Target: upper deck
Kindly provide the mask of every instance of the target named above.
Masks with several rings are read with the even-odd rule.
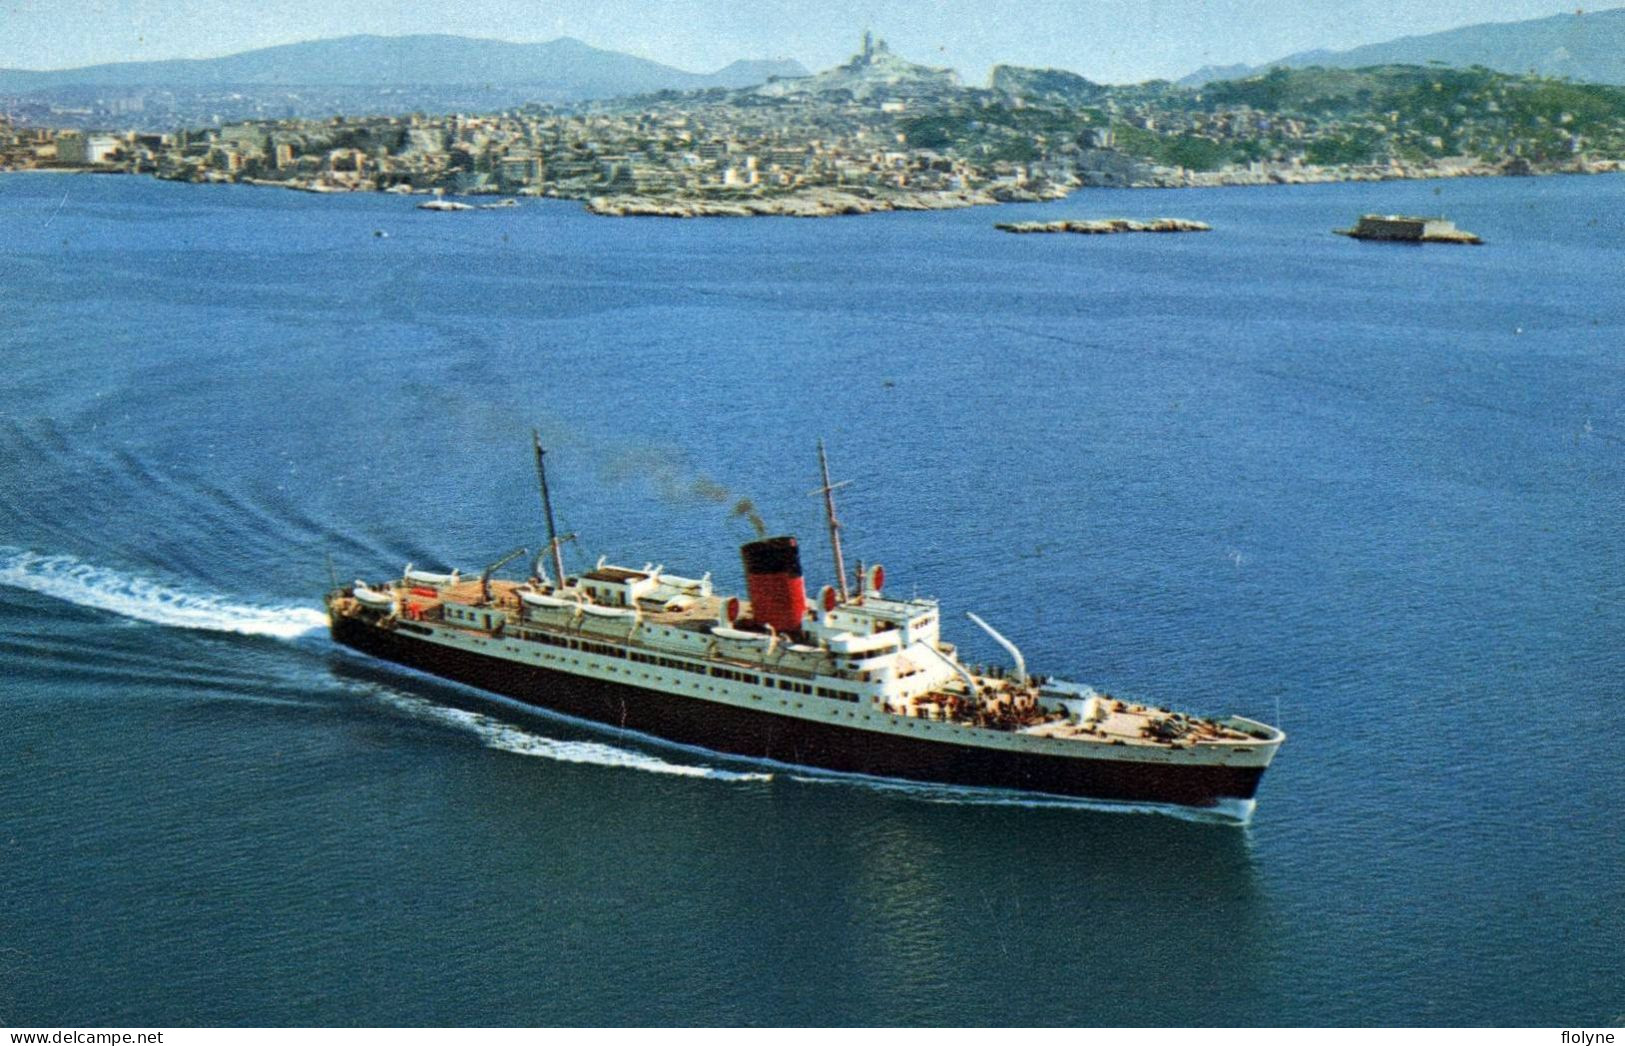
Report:
[[[1000,673],[977,671],[959,663],[951,646],[936,639],[937,607],[934,602],[890,600],[868,592],[821,614],[810,615],[807,628],[798,634],[782,635],[733,627],[730,613],[749,620],[749,602],[712,594],[708,578],[664,581],[658,570],[609,567],[601,564],[561,590],[504,580],[446,579],[443,583],[420,584],[406,578],[365,589],[369,601],[388,595],[389,612],[347,590],[333,595],[334,612],[349,615],[370,609],[401,620],[517,639],[562,644],[757,686],[865,704],[886,714],[1066,742],[1173,749],[1215,745],[1249,747],[1278,740],[1273,731],[1247,721],[1214,721],[1121,701],[1085,688],[1042,685]]]

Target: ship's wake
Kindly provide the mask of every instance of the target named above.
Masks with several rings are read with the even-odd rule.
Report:
[[[148,577],[118,571],[90,564],[68,555],[48,555],[0,546],[0,585],[31,591],[83,607],[93,608],[131,619],[171,627],[291,639],[325,626],[325,616],[313,607],[251,605],[187,591]]]
[[[759,770],[726,770],[714,766],[672,763],[649,754],[602,742],[559,740],[535,734],[489,716],[442,704],[380,685],[368,685],[368,691],[390,706],[418,718],[467,730],[478,735],[487,747],[529,756],[733,782],[787,781],[812,785],[841,785],[918,801],[957,805],[1067,810],[1119,814],[1152,814],[1195,823],[1240,826],[1249,824],[1256,804],[1253,800],[1225,800],[1214,806],[1200,808],[1169,804],[1101,800],[992,788],[929,783],[812,768],[768,758],[724,754],[642,733],[634,734],[639,742],[664,750]],[[601,724],[517,701],[392,663],[387,670],[456,690],[512,710],[528,718],[559,721],[599,733],[614,729]]]
[[[587,764],[662,774],[736,782],[770,781],[774,775],[767,773],[730,771],[708,766],[672,763],[648,754],[600,742],[555,739],[523,730],[513,725],[479,713],[435,703],[426,699],[380,688],[376,694],[382,702],[413,717],[449,726],[474,734],[486,747],[520,755],[544,758],[559,762]]]
[[[1002,790],[960,787],[813,770],[769,760],[724,757],[763,770],[728,770],[709,765],[671,762],[650,754],[604,742],[558,739],[533,733],[487,715],[445,705],[384,687],[368,686],[368,690],[385,703],[412,716],[472,733],[488,748],[565,763],[588,764],[662,774],[735,782],[772,781],[777,775],[806,784],[843,784],[935,803],[1085,810],[1118,813],[1149,813],[1206,823],[1247,824],[1254,803],[1240,800],[1210,808],[1089,800]],[[0,545],[0,584],[140,621],[170,627],[293,640],[326,626],[325,616],[313,607],[252,605],[185,590],[149,577],[107,569],[64,554],[48,555]],[[702,757],[714,754],[651,737],[654,744]],[[589,728],[603,729],[600,724],[582,723]],[[483,699],[494,696],[475,690]]]
[[[840,784],[900,795],[918,801],[956,805],[1014,807],[1032,809],[1074,810],[1118,814],[1145,814],[1163,816],[1196,823],[1244,826],[1249,824],[1256,806],[1256,800],[1228,799],[1209,807],[1193,807],[1174,804],[1121,801],[1041,794],[1004,789],[960,786],[807,770],[797,767],[790,778],[802,784]]]

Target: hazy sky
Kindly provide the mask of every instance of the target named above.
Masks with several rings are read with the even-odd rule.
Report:
[[[44,69],[117,61],[214,56],[274,44],[359,33],[392,35],[435,32],[533,42],[571,35],[595,46],[624,51],[694,71],[709,71],[740,57],[793,57],[815,71],[842,61],[854,51],[863,27],[871,27],[907,59],[954,67],[975,83],[997,62],[1065,68],[1108,83],[1181,76],[1204,64],[1258,63],[1317,46],[1337,49],[1484,21],[1510,21],[1576,10],[1556,0],[1152,0],[595,0],[247,0],[0,0],[0,67]]]

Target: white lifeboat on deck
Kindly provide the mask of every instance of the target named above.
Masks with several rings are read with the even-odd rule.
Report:
[[[518,594],[521,601],[526,605],[539,608],[552,609],[573,608],[578,605],[576,600],[538,592],[526,589],[519,589]]]
[[[776,637],[772,634],[748,631],[717,625],[709,629],[713,635],[721,639],[756,646],[770,646]]]
[[[407,581],[414,584],[438,588],[448,587],[457,584],[460,580],[460,573],[456,570],[446,574],[416,570],[409,562],[404,572],[404,576]]]
[[[358,579],[353,586],[353,597],[365,608],[393,613],[397,605],[393,593],[387,591],[374,589],[370,587],[364,582]]]
[[[579,608],[586,613],[593,616],[607,618],[629,619],[635,617],[639,613],[636,609],[620,607],[605,606],[589,603],[582,603]]]

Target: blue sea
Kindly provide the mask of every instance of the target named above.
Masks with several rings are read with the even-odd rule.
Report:
[[[1058,203],[822,220],[614,220],[553,200],[501,212],[420,213],[409,199],[22,173],[0,178],[0,1025],[548,1024],[1599,1025],[1625,1022],[1625,759],[1625,176],[1082,193]],[[1030,666],[1138,699],[1277,722],[1289,734],[1248,822],[887,785],[729,760],[550,718],[335,648],[318,606],[328,584],[422,568],[473,571],[544,534],[528,439],[541,429],[572,565],[651,562],[739,586],[740,498],[804,545],[810,585],[831,580],[816,480],[816,440],[828,441],[850,559],[884,563],[893,590],[941,598],[948,632],[974,661],[1006,656],[961,615],[974,610],[1020,644]],[[1370,211],[1445,215],[1489,241],[1479,248],[1370,244],[1330,235]],[[1006,235],[994,221],[1164,215],[1211,222],[1208,234],[1103,237]]]

